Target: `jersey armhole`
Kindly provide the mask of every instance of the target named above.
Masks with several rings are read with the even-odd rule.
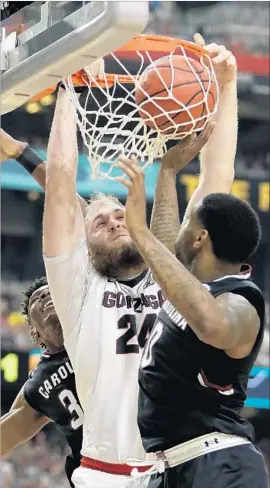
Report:
[[[37,408],[34,404],[31,399],[31,395],[28,391],[27,393],[27,381],[24,385],[22,390],[22,394],[23,394],[25,400],[29,406],[39,414],[49,419],[50,420],[52,420],[48,418],[41,409]],[[30,374],[32,373],[31,371]]]

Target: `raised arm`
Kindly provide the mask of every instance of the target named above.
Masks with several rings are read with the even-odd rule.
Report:
[[[12,159],[21,165],[37,182],[45,191],[46,189],[46,162],[42,160],[38,154],[25,142],[20,141],[15,139],[2,129],[0,129],[0,162],[2,163],[9,159]],[[81,206],[82,212],[85,213],[87,206],[87,202],[79,195],[77,195]]]
[[[47,156],[46,186],[43,231],[43,248],[44,254],[48,257],[54,257],[69,252],[85,235],[85,230],[83,216],[78,201],[76,191],[76,182],[78,158],[75,109],[72,105],[68,95],[64,89],[60,88],[57,99],[53,121],[48,145]]]
[[[17,447],[35,436],[47,424],[52,421],[35,410],[26,402],[22,389],[16,398],[8,413],[1,417],[0,422],[1,452],[1,456],[9,454]]]
[[[87,291],[89,281],[95,274],[94,268],[90,264],[83,215],[77,198],[76,187],[77,163],[78,159],[75,111],[65,90],[60,89],[58,95],[48,146],[43,232],[43,252],[48,282],[53,302],[63,330],[65,345],[73,365],[77,351],[77,342],[80,331],[79,318],[84,298]],[[68,340],[72,333],[72,340]]]
[[[200,340],[219,349],[223,349],[229,354],[236,358],[246,357],[251,351],[258,333],[260,322],[256,309],[243,297],[230,293],[222,295],[216,299],[212,295],[206,288],[152,233],[146,223],[146,202],[143,171],[136,161],[120,158],[119,166],[129,178],[119,177],[118,179],[127,187],[129,191],[126,203],[126,210],[125,219],[130,234],[138,250],[153,273],[155,279],[161,287],[163,294],[187,322],[190,327]]]
[[[200,150],[200,174],[198,186],[190,200],[184,218],[188,215],[195,204],[209,193],[218,192],[230,193],[234,175],[234,164],[236,151],[238,122],[237,115],[237,94],[236,71],[236,61],[232,54],[223,47],[212,44],[206,47],[214,57],[213,61],[220,90],[220,100],[217,113],[213,120],[215,126],[211,136],[207,133],[197,141],[191,139],[172,148],[163,158],[157,184],[151,222],[151,230],[156,238],[160,240],[168,249],[174,252],[174,243],[180,227],[177,194],[175,185],[177,173],[196,157]],[[204,45],[204,39],[197,33],[194,38],[197,44]]]
[[[218,109],[213,119],[215,123],[215,128],[208,142],[202,149],[200,155],[200,176],[198,186],[191,198],[185,213],[184,220],[189,214],[193,207],[202,199],[207,195],[214,192],[230,193],[235,173],[234,166],[237,146],[238,124],[237,80],[237,66],[235,57],[223,46],[219,46],[215,44],[210,44],[206,49],[214,56],[213,61],[220,91],[220,97]],[[203,45],[206,44],[200,34],[196,34],[195,39],[198,44]]]
[[[192,135],[188,137],[182,142],[169,150],[162,159],[156,187],[155,196],[153,207],[150,227],[153,235],[165,245],[171,252],[175,253],[174,244],[180,228],[180,219],[178,207],[178,200],[176,188],[176,177],[179,171],[192,161],[199,153],[208,140],[214,129],[214,124],[210,122],[199,136]]]

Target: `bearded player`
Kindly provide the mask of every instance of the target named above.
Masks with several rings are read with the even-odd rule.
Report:
[[[35,369],[30,373],[29,377],[14,402],[9,412],[1,418],[0,428],[1,440],[1,455],[6,455],[12,452],[15,448],[31,439],[48,423],[53,422],[58,429],[66,438],[72,454],[67,457],[65,467],[67,476],[72,487],[71,479],[72,473],[80,464],[81,457],[83,414],[76,391],[74,373],[63,344],[63,337],[61,325],[54,309],[50,295],[46,278],[41,278],[34,281],[24,293],[25,297],[22,306],[22,312],[25,316],[29,326],[32,340],[37,347],[47,349],[42,353],[40,361]]]
[[[118,202],[105,198],[92,201],[83,220],[75,191],[77,160],[76,129],[73,110],[64,92],[60,91],[58,98],[48,151],[46,198],[44,220],[44,250],[51,290],[57,311],[61,316],[66,346],[74,366],[78,392],[82,405],[86,410],[82,467],[75,473],[74,480],[77,487],[90,486],[96,488],[129,485],[131,468],[124,463],[129,455],[139,457],[143,452],[136,423],[137,411],[137,374],[140,357],[140,347],[144,345],[148,333],[163,300],[160,290],[129,238],[124,219],[124,208]],[[215,189],[229,193],[233,179],[237,134],[236,66],[234,58],[225,48],[213,45],[208,48],[216,56],[215,67],[221,91],[220,102],[213,133],[201,153],[201,170],[200,183],[189,204],[189,210],[201,198]],[[162,162],[157,186],[152,227],[156,235],[167,247],[172,249],[179,225],[178,206],[175,184],[176,173],[198,153],[212,130],[210,125],[201,137],[188,144],[182,144],[167,153]],[[35,178],[44,165],[34,160],[29,168],[26,160],[19,160]]]

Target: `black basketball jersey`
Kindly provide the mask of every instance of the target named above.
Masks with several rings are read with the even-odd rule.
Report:
[[[71,450],[76,466],[79,466],[80,460],[80,452],[82,445],[82,434],[83,412],[79,402],[76,390],[74,373],[66,351],[63,350],[53,354],[45,352],[41,355],[41,359],[36,368],[30,373],[29,378],[25,384],[24,389],[24,396],[27,402],[33,409],[52,420],[60,431],[66,438]]]
[[[263,339],[264,301],[261,291],[250,279],[237,274],[237,276],[226,276],[205,285],[215,298],[224,293],[232,292],[243,296],[254,306],[261,320],[261,326],[252,352],[245,359],[232,359],[223,351],[206,344],[199,340],[187,323],[168,301],[165,301],[145,348],[139,372],[139,383],[140,387],[138,421],[144,447],[147,452],[164,450],[194,438],[216,431],[245,437],[253,441],[253,427],[239,414],[245,402],[249,374],[260,348]]]

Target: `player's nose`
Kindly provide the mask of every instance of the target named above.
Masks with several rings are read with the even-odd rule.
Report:
[[[120,223],[119,221],[115,219],[111,219],[109,223],[109,227],[110,231],[113,231],[120,228]]]

